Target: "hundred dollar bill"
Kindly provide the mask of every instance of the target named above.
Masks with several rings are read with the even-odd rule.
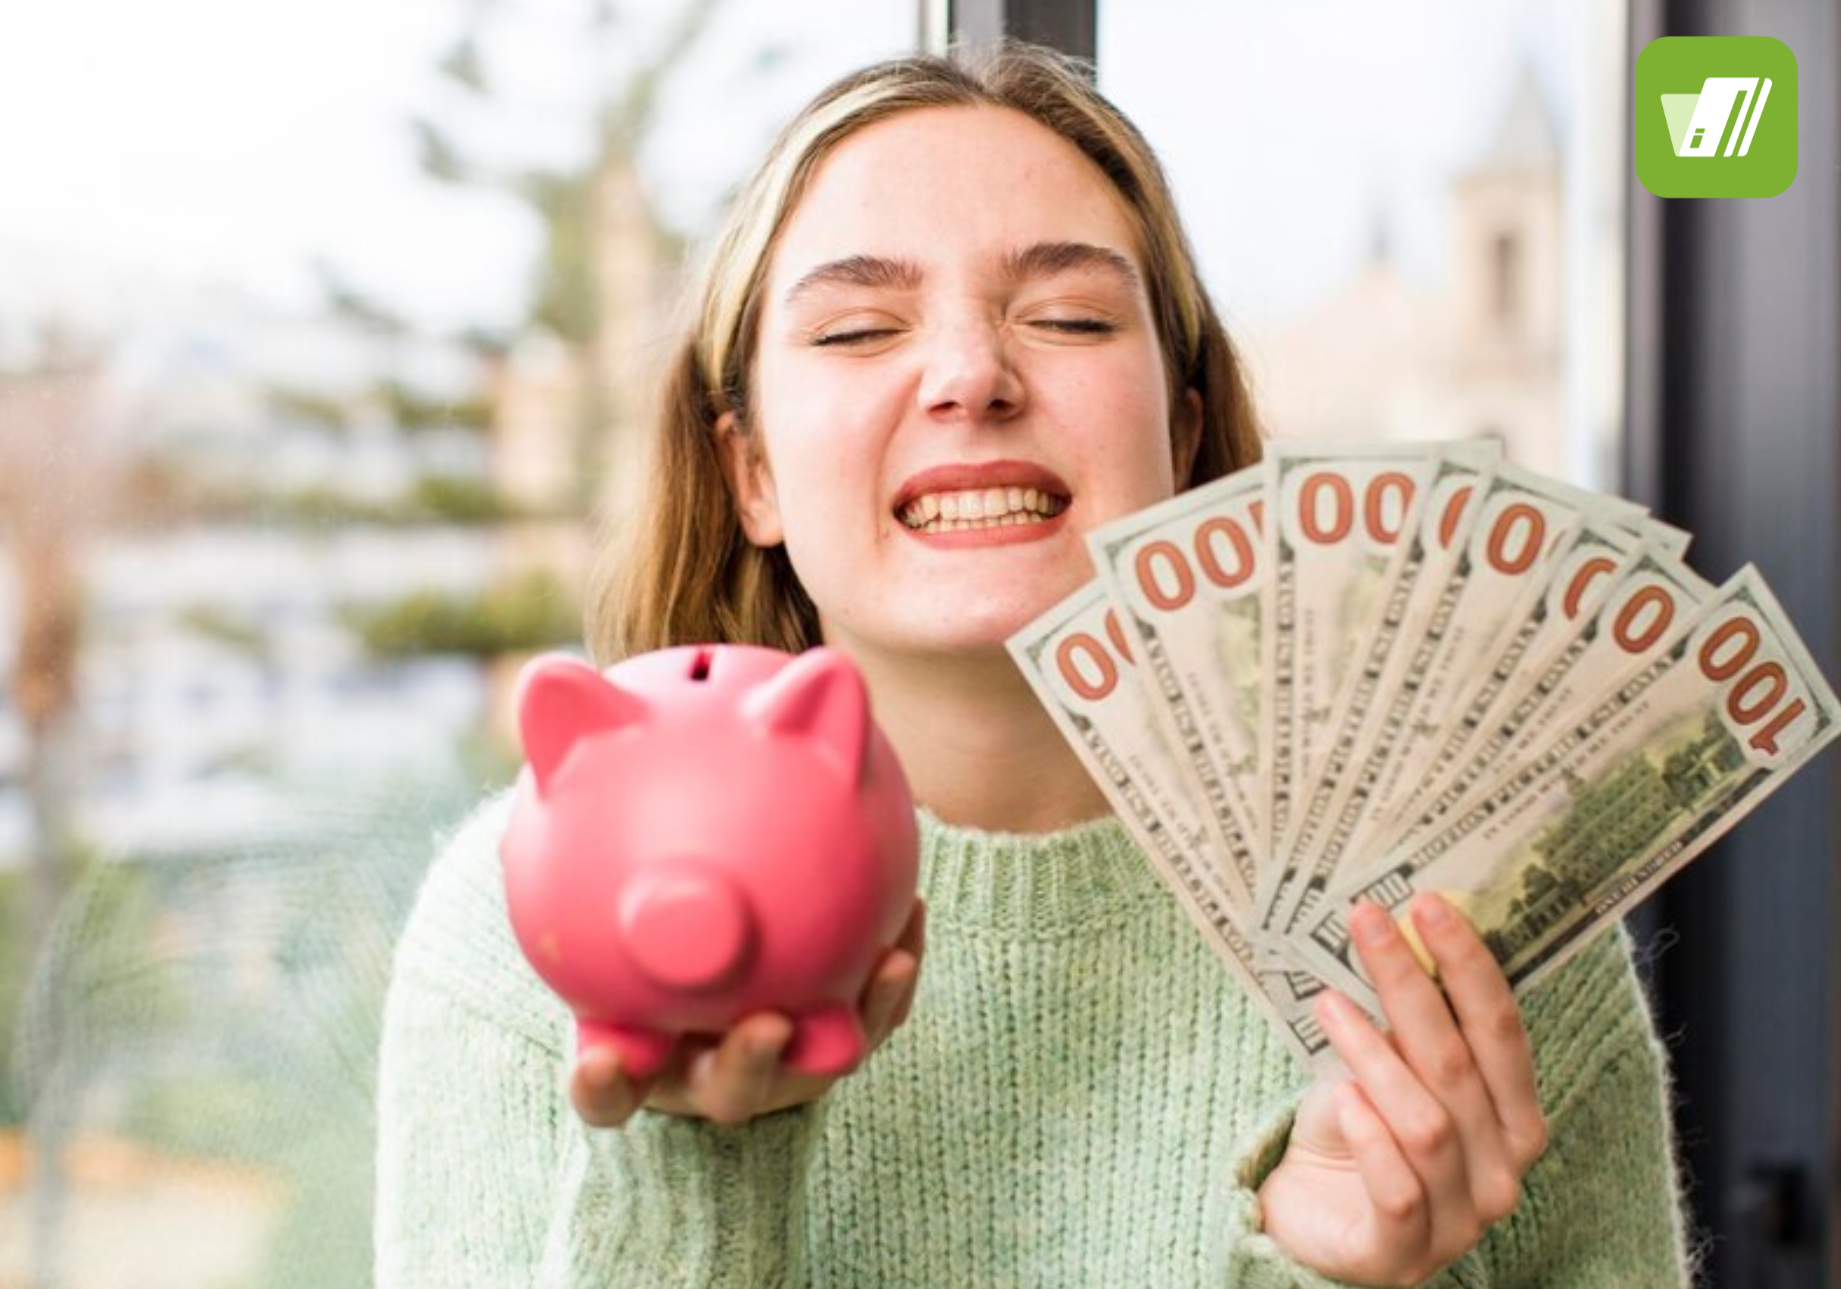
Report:
[[[1478,506],[1479,487],[1487,488],[1493,466],[1478,467],[1443,456],[1434,461],[1428,505],[1420,507],[1419,523],[1401,540],[1406,550],[1387,589],[1384,605],[1359,645],[1359,659],[1344,682],[1332,724],[1336,729],[1314,781],[1305,787],[1304,807],[1292,813],[1290,834],[1278,849],[1303,875],[1288,892],[1279,892],[1271,925],[1284,928],[1311,909],[1333,873],[1340,849],[1334,836],[1319,844],[1325,822],[1361,810],[1374,774],[1365,768],[1376,739],[1390,745],[1399,732],[1393,728],[1410,706],[1412,688],[1445,631],[1463,582],[1454,576]]]
[[[1261,593],[1266,581],[1262,537],[1266,468],[1257,465],[1189,491],[1093,531],[1088,540],[1102,582],[1122,618],[1167,733],[1181,751],[1239,880],[1238,908],[1249,909],[1258,881],[1256,859],[1266,848],[1261,821],[1257,750],[1262,692],[1260,619]]]
[[[1465,750],[1480,729],[1492,732],[1491,755],[1502,746],[1503,724],[1525,696],[1532,677],[1537,687],[1549,666],[1590,621],[1605,596],[1634,570],[1639,554],[1650,549],[1680,560],[1692,537],[1687,532],[1649,517],[1615,513],[1588,522],[1561,555],[1543,593],[1524,604],[1526,610],[1518,621],[1500,631],[1490,646],[1491,662],[1470,667],[1475,674],[1450,705],[1438,731],[1386,771],[1392,778],[1377,795],[1379,804],[1361,828],[1362,853],[1384,853],[1400,844],[1403,829],[1437,799],[1445,779],[1472,758]]]
[[[1525,763],[1512,769],[1420,846],[1395,856],[1377,876],[1333,892],[1329,909],[1298,947],[1331,981],[1354,988],[1365,984],[1349,947],[1344,910],[1359,898],[1397,911],[1418,891],[1440,891],[1467,915],[1517,988],[1537,982],[1579,950],[1590,938],[1726,832],[1837,734],[1837,706],[1833,693],[1757,571],[1747,566],[1685,622],[1675,625],[1663,650],[1639,663]]]
[[[1646,522],[1633,527],[1589,523],[1558,558],[1544,590],[1528,604],[1520,620],[1499,633],[1489,652],[1493,655],[1460,690],[1443,725],[1405,777],[1406,786],[1378,812],[1363,835],[1372,851],[1389,851],[1398,845],[1405,829],[1438,795],[1446,779],[1477,756],[1471,745],[1491,747],[1491,756],[1503,746],[1502,724],[1530,693],[1541,688],[1549,666],[1586,630],[1610,591],[1635,571],[1642,556],[1658,551],[1658,541],[1678,550],[1670,530],[1663,531]]]
[[[1270,611],[1262,614],[1262,656],[1269,687],[1259,747],[1262,776],[1268,790],[1267,836],[1278,842],[1254,899],[1261,931],[1281,933],[1303,875],[1300,855],[1282,845],[1291,835],[1293,804],[1307,798],[1330,740],[1332,716],[1361,645],[1394,596],[1412,544],[1401,539],[1416,533],[1434,474],[1442,460],[1452,458],[1478,466],[1498,455],[1493,444],[1315,444],[1282,442],[1271,446],[1267,539],[1271,570]]]
[[[1334,784],[1328,826],[1314,856],[1313,877],[1285,922],[1285,928],[1308,914],[1309,895],[1327,890],[1344,854],[1374,854],[1376,825],[1413,793],[1454,713],[1454,702],[1485,665],[1503,634],[1529,618],[1560,563],[1586,527],[1636,520],[1643,512],[1623,499],[1601,497],[1511,466],[1501,466],[1477,490],[1474,522],[1459,543],[1429,616],[1419,622],[1419,639],[1402,652],[1410,665],[1394,673],[1383,720],[1370,721],[1355,764],[1357,771]]]
[[[1556,553],[1554,569],[1543,592],[1528,603],[1520,621],[1500,630],[1490,648],[1494,658],[1458,689],[1442,728],[1417,745],[1408,743],[1415,762],[1409,769],[1382,768],[1392,781],[1360,827],[1364,848],[1387,849],[1397,840],[1403,816],[1427,796],[1427,783],[1439,781],[1500,703],[1511,703],[1521,692],[1530,674],[1538,675],[1569,634],[1578,634],[1582,616],[1593,612],[1610,586],[1627,573],[1646,540],[1634,531],[1620,526],[1591,525],[1580,531],[1564,553]]]
[[[1409,846],[1442,827],[1441,820],[1467,803],[1501,774],[1502,767],[1516,765],[1551,739],[1554,731],[1612,687],[1621,675],[1669,645],[1671,628],[1690,619],[1716,590],[1677,559],[1645,546],[1590,613],[1584,614],[1559,648],[1530,669],[1533,681],[1501,697],[1478,723],[1478,734],[1462,747],[1417,803],[1402,814],[1403,828],[1390,850]]]
[[[1055,605],[1008,640],[1007,649],[1042,704],[1133,837],[1214,951],[1303,1058],[1314,1063],[1326,1059],[1327,1041],[1306,1003],[1262,965],[1262,956],[1245,933],[1222,878],[1229,869],[1206,818],[1194,800],[1179,761],[1167,745],[1140,682],[1125,634],[1101,584],[1096,579]]]
[[[1633,526],[1638,535],[1647,539],[1658,549],[1678,559],[1684,559],[1692,540],[1692,534],[1685,530],[1646,515],[1642,520]]]

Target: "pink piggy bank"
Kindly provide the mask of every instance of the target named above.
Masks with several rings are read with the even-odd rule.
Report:
[[[910,789],[892,748],[871,720],[864,682],[844,654],[823,647],[798,656],[747,645],[675,647],[629,658],[604,672],[560,654],[532,660],[520,677],[517,701],[525,764],[501,850],[510,919],[523,954],[578,1017],[578,1050],[610,1043],[631,1077],[646,1078],[667,1064],[679,1033],[721,1032],[756,1010],[780,1010],[796,1024],[783,1058],[793,1067],[822,1076],[842,1073],[860,1060],[866,1047],[855,1004],[883,950],[894,942],[912,910],[918,878],[918,839]]]

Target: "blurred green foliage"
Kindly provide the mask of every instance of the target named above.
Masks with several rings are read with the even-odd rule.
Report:
[[[324,527],[352,524],[403,526],[435,523],[485,525],[527,517],[526,511],[502,497],[489,481],[461,476],[431,475],[419,479],[407,497],[386,501],[372,501],[356,498],[334,488],[309,488],[252,495],[242,500],[242,508],[266,525],[297,524]]]
[[[9,1058],[0,1069],[0,1129],[18,1125],[23,1120],[24,1106],[20,1075],[16,1060],[16,1039],[30,967],[31,937],[19,933],[24,917],[22,906],[25,898],[25,875],[23,870],[0,870],[0,948],[0,1032],[7,1037],[6,1048]]]
[[[417,593],[379,609],[348,609],[343,617],[375,658],[394,660],[429,654],[457,654],[483,658],[575,644],[582,635],[581,610],[574,596],[552,575],[537,572],[477,595],[458,596],[432,591]]]
[[[270,647],[270,633],[255,621],[216,604],[199,603],[189,607],[178,616],[180,624],[199,635],[219,642],[241,653],[253,656],[266,655]]]
[[[482,393],[458,399],[428,395],[404,382],[386,379],[356,393],[334,392],[297,386],[273,385],[263,391],[270,406],[282,414],[312,424],[342,430],[351,428],[368,417],[382,416],[388,423],[404,431],[456,428],[484,432],[491,424],[491,403]]]

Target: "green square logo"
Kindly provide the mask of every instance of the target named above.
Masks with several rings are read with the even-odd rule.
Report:
[[[1771,37],[1662,37],[1644,46],[1636,61],[1633,98],[1634,155],[1638,178],[1646,189],[1660,197],[1774,197],[1789,188],[1796,174],[1798,143],[1797,60],[1788,46]]]

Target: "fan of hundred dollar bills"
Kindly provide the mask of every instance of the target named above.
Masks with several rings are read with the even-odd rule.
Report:
[[[1590,493],[1506,464],[1488,444],[1349,445],[1278,442],[1262,463],[1112,523],[1089,536],[1098,577],[1013,636],[1008,647],[1046,708],[1199,928],[1308,1061],[1327,1055],[1309,1003],[1327,983],[1381,1015],[1348,941],[1346,911],[1363,898],[1399,914],[1416,891],[1438,890],[1467,914],[1519,990],[1546,975],[1732,826],[1837,734],[1837,700],[1758,572],[1749,566],[1716,588],[1683,562],[1689,538],[1628,501]]]

